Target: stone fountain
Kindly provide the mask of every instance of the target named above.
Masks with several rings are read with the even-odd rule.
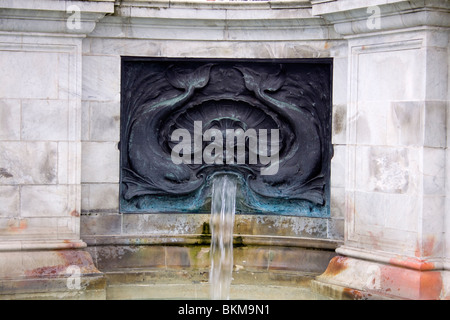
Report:
[[[261,216],[328,217],[330,210],[329,189],[331,152],[331,77],[332,63],[330,59],[269,61],[226,59],[158,59],[124,58],[122,67],[121,178],[120,206],[122,214],[187,213],[199,214],[211,211],[209,226],[211,233],[211,266],[209,279],[212,299],[228,299],[233,267],[233,239],[235,214]]]

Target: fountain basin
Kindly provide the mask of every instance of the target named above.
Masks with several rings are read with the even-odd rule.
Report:
[[[186,236],[165,236],[140,238],[108,237],[102,239],[99,235],[89,244],[88,248],[98,269],[105,274],[107,280],[106,299],[209,299],[210,245],[210,237],[201,234]],[[335,241],[306,238],[257,236],[248,235],[234,235],[233,256],[234,260],[230,295],[230,299],[284,299],[323,299],[328,298],[312,291],[310,286],[313,280],[325,270],[331,258],[335,256],[334,248],[339,244]]]
[[[164,270],[131,271],[126,274],[119,271],[107,273],[108,285],[106,292],[106,298],[115,300],[168,299],[205,300],[210,299],[210,285],[208,281],[208,270],[187,270],[168,269]],[[327,300],[331,298],[311,290],[311,283],[315,277],[316,273],[280,271],[257,271],[235,270],[233,274],[233,281],[230,287],[229,299],[235,300]]]

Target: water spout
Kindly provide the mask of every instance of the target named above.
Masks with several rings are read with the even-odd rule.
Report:
[[[230,288],[232,276],[233,264],[233,234],[235,214],[237,180],[231,175],[225,174],[221,174],[213,177],[210,226],[211,226],[211,247],[210,251],[211,255],[210,284],[210,297],[214,300],[225,300],[229,299]]]

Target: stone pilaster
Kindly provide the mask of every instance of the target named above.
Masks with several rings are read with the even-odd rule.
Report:
[[[325,273],[318,278],[318,287],[324,288],[324,283],[332,287],[337,286],[362,297],[374,295],[414,299],[438,299],[448,297],[446,262],[448,255],[445,238],[447,215],[446,208],[447,136],[449,3],[444,1],[398,1],[387,3],[380,1],[318,1],[312,11],[334,24],[335,30],[347,39],[349,52],[348,69],[347,143],[345,200],[346,214],[345,243],[335,251],[342,256],[334,258]]]
[[[39,292],[43,288],[48,288],[46,295],[56,297],[69,289],[64,280],[72,276],[91,275],[98,280],[99,273],[87,252],[81,251],[87,245],[80,238],[81,180],[81,70],[82,39],[94,29],[96,22],[106,14],[113,12],[113,3],[102,1],[15,1],[1,0],[0,7],[2,22],[0,28],[0,76],[3,80],[0,90],[0,198],[2,202],[0,209],[0,277],[2,294],[14,294],[23,298],[40,281],[51,281],[33,291]],[[72,292],[70,297],[84,297]],[[75,288],[91,288],[83,284]]]

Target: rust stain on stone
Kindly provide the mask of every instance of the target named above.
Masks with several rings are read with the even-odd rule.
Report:
[[[64,276],[68,276],[71,274],[67,274],[67,268],[70,266],[75,266],[79,267],[82,274],[99,273],[98,269],[94,265],[90,255],[83,251],[73,250],[60,250],[55,252],[61,259],[61,263],[54,265],[50,266],[46,266],[40,267],[25,271],[25,275],[28,277],[51,277]]]
[[[48,277],[57,276],[64,273],[66,269],[69,266],[65,265],[57,265],[53,266],[48,266],[36,268],[31,270],[26,270],[24,274],[28,277]]]
[[[22,219],[18,221],[14,221],[14,222],[9,224],[8,226],[8,230],[11,232],[20,232],[26,229],[28,226],[27,220]]]
[[[435,269],[435,264],[424,259],[410,258],[391,258],[390,260],[390,264],[412,269],[423,271]]]
[[[385,266],[381,268],[381,280],[380,285],[384,293],[409,299],[420,300],[435,300],[440,299],[443,285],[441,273],[437,271],[423,271],[397,267],[393,266]]]
[[[324,275],[329,276],[334,276],[338,274],[347,268],[347,257],[337,256],[332,258],[327,268],[324,273]]]
[[[433,235],[429,235],[424,239],[423,243],[417,243],[415,252],[415,256],[418,257],[423,257],[430,256],[432,255],[435,248],[435,236]]]
[[[74,209],[74,211],[73,209],[70,213],[70,216],[76,217],[80,217],[80,215],[78,211]]]
[[[343,293],[344,297],[348,299],[357,300],[367,300],[372,296],[370,293],[366,293],[355,289],[349,288],[344,288]]]
[[[74,243],[73,241],[69,240],[64,240],[62,241],[66,244],[66,248],[71,248],[75,249],[80,247],[80,244],[78,243]]]
[[[434,272],[423,272],[423,273],[420,279],[420,299],[429,300],[435,300],[439,299],[442,289],[442,278],[440,272],[432,271]]]
[[[57,251],[57,255],[61,257],[66,265],[77,265],[81,267],[84,266],[88,266],[92,264],[92,259],[91,261],[90,256],[86,255],[83,251],[71,250],[60,250],[62,251]]]

